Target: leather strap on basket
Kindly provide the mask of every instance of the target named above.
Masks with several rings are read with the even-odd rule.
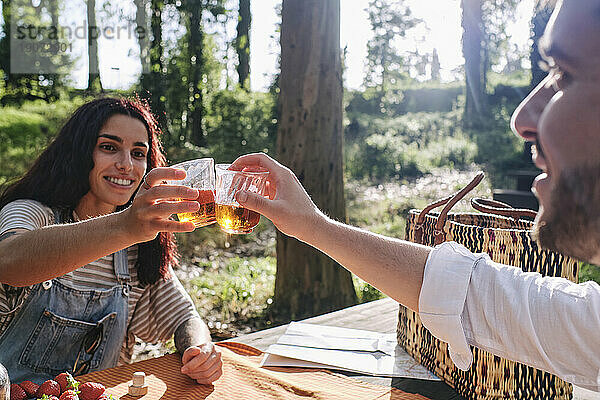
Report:
[[[445,206],[439,216],[434,229],[434,244],[437,245],[444,241],[444,236],[443,227],[444,227],[447,215],[451,208],[468,193],[480,183],[484,176],[484,174],[481,170],[471,181],[471,182],[458,192],[430,204],[423,209],[419,215],[415,227],[415,242],[418,243],[423,244],[423,224],[428,213],[435,208],[445,204]]]
[[[471,198],[471,204],[473,208],[481,212],[509,217],[518,220],[524,217],[535,218],[537,213],[534,210],[513,208],[513,207],[505,203],[494,200],[479,198]]]

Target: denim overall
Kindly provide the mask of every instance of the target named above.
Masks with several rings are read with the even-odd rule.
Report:
[[[117,364],[126,330],[128,314],[128,300],[130,285],[126,248],[113,254],[113,265],[118,284],[111,289],[74,289],[68,281],[60,277],[33,286],[29,294],[7,329],[0,337],[0,361],[8,370],[11,382],[20,382],[27,379],[39,384],[48,379],[52,379],[61,372],[71,372],[79,355],[79,363],[89,362],[89,372],[112,367]],[[92,354],[88,354],[82,346],[84,339],[92,333],[102,338],[100,344]],[[55,212],[55,220],[60,223],[59,213]]]

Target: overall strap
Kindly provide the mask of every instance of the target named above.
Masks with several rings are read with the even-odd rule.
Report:
[[[123,294],[127,296],[129,295],[131,276],[130,278],[128,263],[127,248],[126,248],[113,253],[113,263],[115,275],[119,283],[123,289]]]

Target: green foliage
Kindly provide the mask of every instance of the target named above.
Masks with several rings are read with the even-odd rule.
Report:
[[[365,77],[365,87],[377,87],[384,92],[389,86],[408,79],[408,69],[405,63],[405,59],[394,45],[395,39],[405,37],[407,32],[422,22],[413,16],[409,7],[405,5],[404,0],[371,0],[369,4],[367,10],[373,33],[372,37],[367,44],[367,59],[368,71]]]
[[[485,51],[487,58],[487,67],[498,64],[501,58],[510,58],[511,49],[509,44],[510,36],[508,28],[509,23],[514,22],[516,18],[516,8],[520,1],[517,0],[486,0],[482,2],[482,10],[484,38]]]
[[[174,162],[197,157],[212,157],[219,162],[231,162],[239,155],[255,151],[270,152],[274,149],[276,133],[275,98],[271,93],[250,93],[233,84],[231,89],[220,87],[222,74],[225,67],[222,61],[215,59],[217,50],[214,36],[206,35],[204,39],[202,73],[202,97],[204,112],[203,128],[206,144],[202,147],[195,146],[191,143],[190,104],[193,100],[189,96],[189,78],[192,72],[188,57],[189,35],[185,34],[169,50],[166,79],[170,83],[167,88],[166,99],[170,137],[165,141],[170,161]]]
[[[345,94],[346,105],[345,110],[350,119],[356,115],[364,113],[392,117],[400,116],[409,112],[436,112],[440,111],[449,112],[456,108],[457,100],[464,90],[462,83],[458,82],[447,84],[442,84],[429,81],[417,84],[413,82],[388,88],[384,93],[375,88],[368,88],[363,91],[350,91]]]
[[[208,153],[221,160],[232,161],[240,155],[259,151],[267,153],[274,150],[276,134],[276,121],[274,117],[275,99],[268,93],[248,93],[244,89],[237,87],[233,90],[225,90],[217,92],[211,99],[210,106],[207,110],[205,122],[208,139]]]
[[[400,117],[387,119],[363,115],[352,122],[352,128],[347,136],[346,149],[346,171],[349,176],[356,179],[367,179],[384,180],[391,178],[414,178],[429,172],[432,168],[444,166],[456,168],[465,167],[474,161],[477,149],[474,143],[461,131],[458,112],[453,111],[449,113],[410,113]]]
[[[170,137],[165,139],[165,144],[169,147],[183,147],[191,138],[192,134],[190,121],[192,106],[195,100],[192,94],[191,79],[195,65],[190,63],[189,50],[189,33],[185,33],[169,46],[165,62],[166,72],[164,78],[167,83],[166,88],[166,97],[163,101],[166,107]],[[202,82],[201,87],[203,106],[210,101],[206,96],[219,90],[221,76],[224,66],[222,62],[216,59],[216,46],[214,36],[205,34],[203,44],[203,56],[201,70]]]
[[[525,96],[527,89],[523,87],[499,85],[496,89],[496,93],[490,97],[490,113],[488,117],[481,120],[479,126],[467,129],[467,135],[477,144],[477,154],[475,162],[484,166],[491,178],[493,187],[510,188],[504,185],[507,174],[515,170],[530,170],[534,168],[532,164],[530,154],[524,151],[525,143],[521,138],[516,136],[510,129],[510,122],[511,116],[518,104]]]
[[[200,309],[212,308],[221,312],[221,323],[230,323],[240,319],[249,319],[260,315],[272,301],[272,296],[274,289],[276,262],[274,257],[233,257],[228,259],[225,267],[217,267],[217,263],[206,262],[195,267],[200,269],[199,276],[190,280],[187,288],[190,295]]]
[[[596,265],[588,264],[589,263],[579,262],[579,282],[593,281],[600,284],[600,267]]]
[[[76,108],[85,100],[80,98],[73,101],[59,101],[49,104],[43,101],[25,102],[21,107],[4,107],[0,109],[0,165],[6,166],[0,170],[0,186],[24,174],[41,152],[56,135],[65,121]]]
[[[385,295],[375,288],[361,279],[354,275],[353,276],[353,281],[359,302],[360,303],[364,303],[372,301],[381,299],[385,297]]]

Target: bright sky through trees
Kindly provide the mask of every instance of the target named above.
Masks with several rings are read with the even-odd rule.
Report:
[[[461,39],[462,34],[460,0],[409,0],[408,3],[414,15],[424,21],[428,29],[419,28],[405,41],[397,44],[401,50],[413,50],[418,46],[421,53],[430,52],[436,47],[440,59],[442,80],[449,81],[456,77],[452,71],[464,63],[462,56]],[[274,34],[277,21],[275,7],[282,0],[255,0],[251,2],[253,16],[251,38],[251,85],[253,90],[264,90],[269,85],[276,70],[278,47],[278,35]],[[372,34],[366,10],[369,0],[341,0],[341,48],[347,46],[345,84],[347,88],[356,89],[361,86],[364,76],[364,68],[367,51],[367,43]],[[517,20],[508,28],[513,38],[513,42],[521,48],[529,48],[530,24],[533,8],[533,0],[522,0],[517,9]]]
[[[460,0],[408,0],[408,4],[416,17],[424,20],[425,24],[416,29],[403,40],[396,44],[400,50],[414,50],[418,48],[421,53],[431,52],[433,48],[437,49],[441,65],[441,76],[443,81],[449,81],[462,77],[455,70],[463,64],[461,49],[461,19]],[[277,69],[277,58],[279,51],[276,6],[281,4],[281,0],[252,0],[251,5],[252,18],[251,35],[251,90],[265,91],[270,84]],[[341,0],[341,48],[346,47],[345,74],[345,87],[358,90],[363,82],[368,40],[372,35],[366,10],[369,0]],[[137,80],[141,70],[137,57],[138,49],[136,40],[119,40],[116,45],[100,39],[99,48],[100,71],[104,87],[108,89],[126,89]],[[522,49],[529,49],[530,23],[534,0],[522,0],[518,7],[516,21],[507,28],[512,37],[512,42]],[[87,87],[87,56],[85,52],[86,42],[73,44],[74,52],[79,55],[72,75],[73,85],[80,88]],[[62,25],[80,24],[85,14],[84,0],[68,1],[60,21]],[[173,38],[181,34],[175,12],[165,14],[165,38]],[[211,28],[222,33],[225,29],[230,41],[235,34],[235,18],[231,18],[227,26]],[[132,2],[119,2],[119,11],[134,18],[135,8]],[[228,0],[228,7],[235,10],[237,6],[237,0]],[[230,71],[234,70],[234,58],[230,52]],[[100,12],[96,20],[106,22],[106,17]],[[99,10],[102,2],[97,0]],[[169,24],[169,17],[174,20]]]

